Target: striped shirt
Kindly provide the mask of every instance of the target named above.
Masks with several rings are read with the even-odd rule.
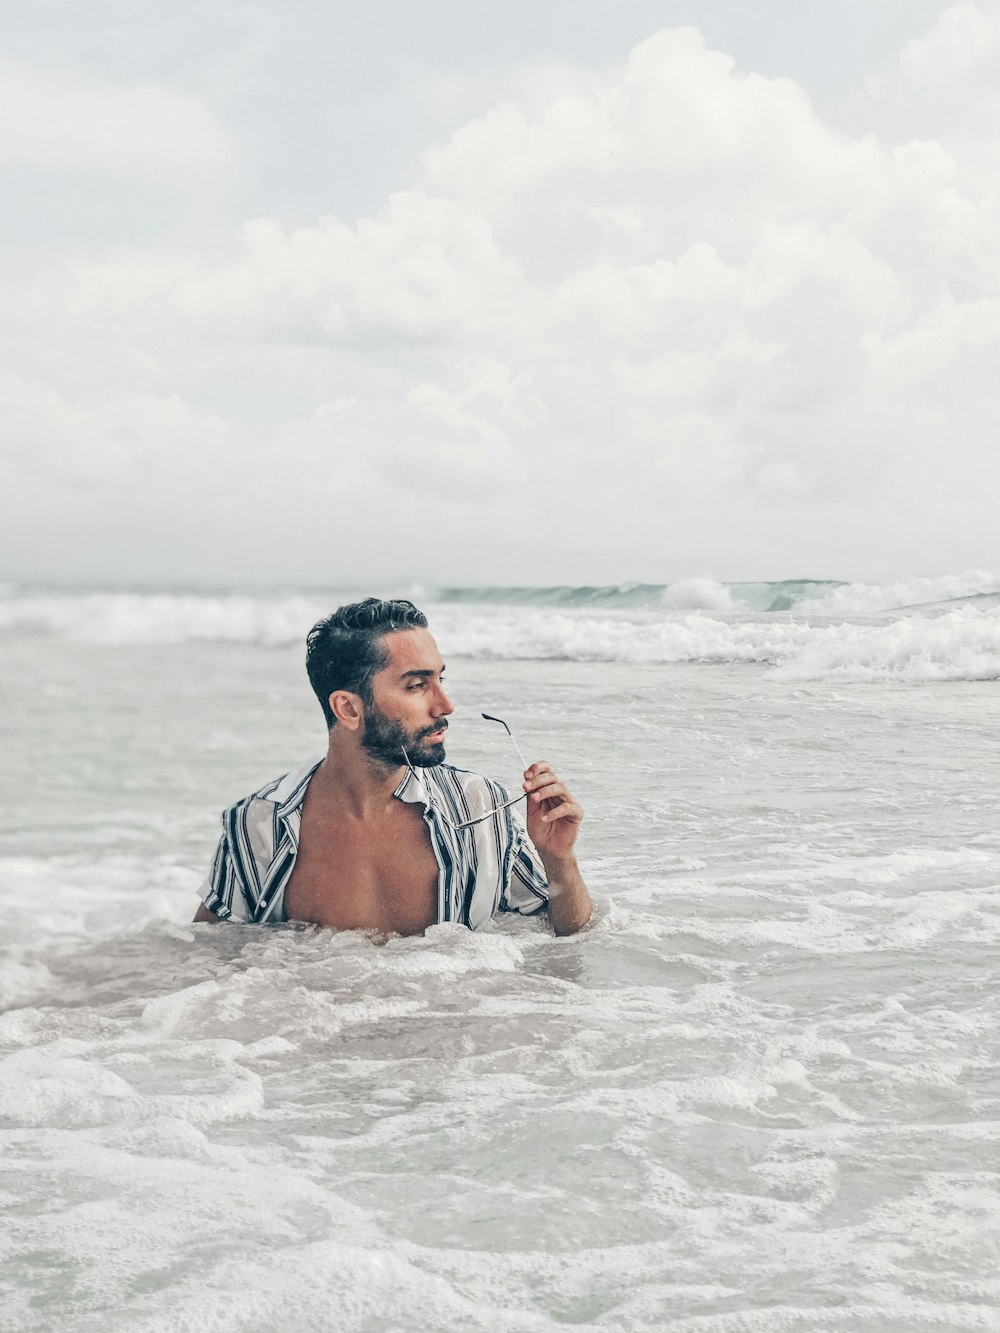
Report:
[[[438,922],[457,922],[475,930],[486,925],[499,911],[533,916],[548,905],[547,883],[537,853],[518,814],[510,807],[469,828],[453,830],[442,814],[455,825],[484,814],[511,798],[506,788],[480,775],[446,765],[422,769],[422,781],[408,771],[393,796],[399,800],[421,805],[438,867]],[[222,920],[272,925],[287,920],[283,898],[296,861],[302,809],[309,781],[321,761],[316,761],[271,783],[227,809],[222,816],[223,830],[208,879],[202,891],[204,905]]]

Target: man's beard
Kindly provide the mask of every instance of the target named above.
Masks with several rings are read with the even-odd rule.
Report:
[[[445,760],[445,746],[443,741],[427,743],[426,737],[447,728],[447,721],[442,721],[410,735],[399,720],[390,717],[373,704],[366,704],[364,726],[361,738],[362,747],[371,758],[388,768],[396,768],[405,761],[404,753],[414,767],[431,767],[440,765]]]

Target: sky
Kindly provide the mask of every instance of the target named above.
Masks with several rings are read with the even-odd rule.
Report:
[[[480,0],[366,0],[173,0],[37,0],[2,10],[0,52],[0,577],[15,582],[120,585],[362,586],[375,583],[520,584],[663,582],[685,577],[882,579],[996,568],[1000,478],[1000,0],[756,0]]]

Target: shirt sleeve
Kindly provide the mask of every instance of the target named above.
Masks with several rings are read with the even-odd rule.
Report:
[[[222,816],[223,833],[219,841],[208,878],[202,888],[202,903],[221,920],[242,923],[252,920],[252,910],[245,882],[239,874],[230,844],[228,826],[232,813],[228,811]]]
[[[508,860],[509,873],[500,902],[500,911],[533,916],[546,908],[549,900],[547,880],[535,847],[528,836],[526,828],[520,814],[510,810],[513,833],[511,854]]]

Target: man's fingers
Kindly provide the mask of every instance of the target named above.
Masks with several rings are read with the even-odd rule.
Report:
[[[533,801],[537,802],[561,796],[569,796],[566,787],[557,780],[535,789],[531,793],[531,797]]]
[[[573,801],[567,801],[540,817],[542,822],[552,822],[559,819],[569,817],[582,821],[583,815],[583,809]]]
[[[536,812],[541,822],[548,823],[561,819],[570,818],[578,822],[583,819],[583,809],[572,798],[564,783],[560,781],[547,762],[541,761],[532,765],[525,773],[524,789],[535,806],[555,805],[543,814]]]

